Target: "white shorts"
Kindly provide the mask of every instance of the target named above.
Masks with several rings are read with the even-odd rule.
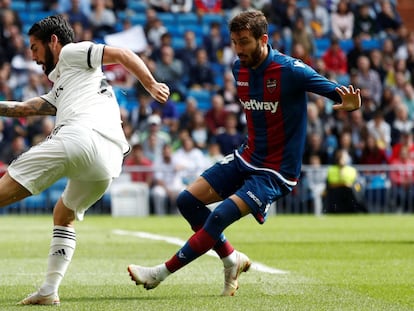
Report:
[[[8,170],[9,175],[34,195],[43,191],[63,177],[67,177],[69,181],[63,193],[63,201],[65,206],[75,211],[78,219],[82,219],[85,211],[102,196],[110,185],[113,178],[118,177],[122,169],[123,155],[121,147],[91,129],[78,126],[64,126],[54,131],[49,138],[25,152],[9,165]]]

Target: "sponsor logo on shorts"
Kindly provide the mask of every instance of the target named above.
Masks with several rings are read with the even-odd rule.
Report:
[[[248,191],[247,194],[260,208],[263,204],[257,197],[258,196],[254,195],[251,191]]]

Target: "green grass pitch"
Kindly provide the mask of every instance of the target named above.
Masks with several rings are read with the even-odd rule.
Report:
[[[248,254],[252,261],[268,267],[289,272],[284,274],[267,272],[254,269],[242,274],[239,281],[240,287],[235,297],[219,297],[223,283],[222,263],[213,256],[203,256],[171,276],[157,288],[149,291],[137,286],[131,281],[127,272],[127,264],[155,265],[168,259],[179,247],[170,238],[185,240],[191,235],[190,228],[180,216],[135,218],[131,217],[117,218],[106,216],[86,215],[85,220],[76,224],[77,238],[77,249],[72,262],[60,288],[61,310],[108,310],[112,311],[137,310],[207,310],[211,311],[226,310],[294,310],[337,311],[352,310],[396,311],[414,310],[414,215],[311,216],[298,216],[278,215],[270,217],[262,227],[251,217],[244,218],[226,230],[226,235],[236,248]],[[54,307],[16,306],[17,302],[36,289],[43,280],[52,229],[52,216],[9,216],[0,216],[0,310],[49,310]],[[138,231],[166,237],[156,240],[133,235]],[[113,230],[122,230],[132,234],[121,235]]]

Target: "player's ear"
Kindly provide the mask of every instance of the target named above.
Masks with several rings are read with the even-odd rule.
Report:
[[[269,37],[268,39],[268,34],[264,34],[263,36],[262,34],[261,41],[263,45],[267,45],[268,41]]]
[[[52,34],[51,37],[50,41],[51,45],[52,50],[54,48],[55,48],[59,41],[59,38],[54,34]]]

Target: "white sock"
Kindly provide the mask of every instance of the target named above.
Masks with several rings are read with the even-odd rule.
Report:
[[[236,250],[234,250],[231,254],[226,257],[223,257],[222,260],[224,267],[227,268],[233,266],[235,264],[236,264],[237,259],[236,254]]]
[[[166,263],[156,266],[157,272],[157,279],[161,281],[165,280],[171,273],[167,268],[165,264]]]
[[[47,295],[58,292],[59,286],[64,276],[71,261],[76,245],[76,234],[74,228],[70,227],[54,226],[53,233],[48,259],[48,264],[46,278],[43,284],[40,288],[39,293],[42,295]]]

